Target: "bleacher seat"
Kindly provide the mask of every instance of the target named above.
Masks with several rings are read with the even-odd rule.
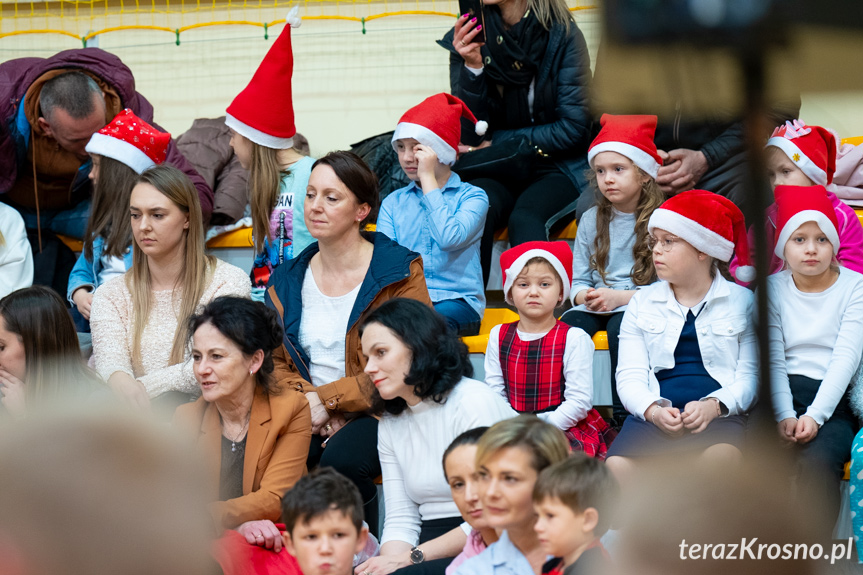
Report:
[[[479,334],[475,336],[467,336],[460,339],[467,345],[469,353],[484,354],[487,349],[490,331],[496,325],[517,321],[519,317],[517,313],[507,308],[487,308],[482,319]],[[608,350],[608,343],[607,334],[604,330],[595,334],[592,339],[596,350]]]

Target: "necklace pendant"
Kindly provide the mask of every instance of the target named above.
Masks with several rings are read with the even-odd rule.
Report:
[[[232,445],[231,450],[232,452],[236,452],[236,446],[235,442],[232,441]]]

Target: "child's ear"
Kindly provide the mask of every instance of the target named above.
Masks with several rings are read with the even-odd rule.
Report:
[[[584,533],[595,531],[596,527],[597,527],[599,518],[597,509],[592,507],[588,507],[583,513],[584,517],[583,526]]]
[[[369,534],[369,528],[364,524],[359,532],[354,552],[354,554],[357,554],[364,549],[367,543],[368,538]]]
[[[291,532],[286,532],[286,534],[283,538],[285,548],[292,556],[296,556],[295,548],[293,544]]]

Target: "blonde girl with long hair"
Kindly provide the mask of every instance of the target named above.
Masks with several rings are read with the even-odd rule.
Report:
[[[249,193],[255,252],[256,256],[251,274],[253,285],[253,299],[263,301],[263,294],[273,270],[281,264],[295,257],[314,241],[305,224],[303,203],[314,159],[304,155],[293,145],[296,132],[290,86],[293,64],[290,28],[300,26],[296,8],[288,14],[286,27],[265,57],[249,84],[233,101],[227,110],[226,124],[232,131],[231,145],[242,166],[249,171]]]
[[[627,415],[617,395],[615,377],[618,355],[618,335],[626,306],[637,289],[657,281],[648,242],[648,222],[653,211],[661,205],[665,198],[655,179],[662,162],[653,141],[657,120],[657,116],[614,116],[606,114],[601,118],[602,129],[587,152],[591,170],[589,176],[596,190],[597,205],[586,212],[579,223],[574,249],[573,278],[570,294],[574,307],[561,318],[568,325],[580,328],[591,336],[604,329],[608,334],[608,344],[611,362],[611,383],[614,423],[617,428]]]
[[[131,193],[129,210],[134,241],[132,267],[122,276],[108,281],[94,295],[91,316],[95,368],[114,391],[135,405],[146,409],[152,399],[165,396],[160,402],[170,408],[197,391],[197,384],[189,360],[187,318],[214,298],[223,295],[250,296],[250,281],[242,270],[206,254],[200,204],[194,187],[185,174],[173,167],[162,165],[146,170],[138,179]]]

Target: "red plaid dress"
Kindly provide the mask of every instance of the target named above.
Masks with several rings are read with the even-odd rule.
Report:
[[[532,341],[522,341],[517,334],[517,322],[501,325],[499,335],[499,352],[500,364],[509,402],[513,409],[520,413],[538,413],[556,409],[564,400],[565,381],[563,360],[566,348],[567,332],[571,327],[558,320],[556,324],[543,338]],[[614,436],[613,431],[595,409],[590,409],[586,417],[575,426],[564,432],[573,448],[579,450],[590,456],[605,459],[608,448]]]

